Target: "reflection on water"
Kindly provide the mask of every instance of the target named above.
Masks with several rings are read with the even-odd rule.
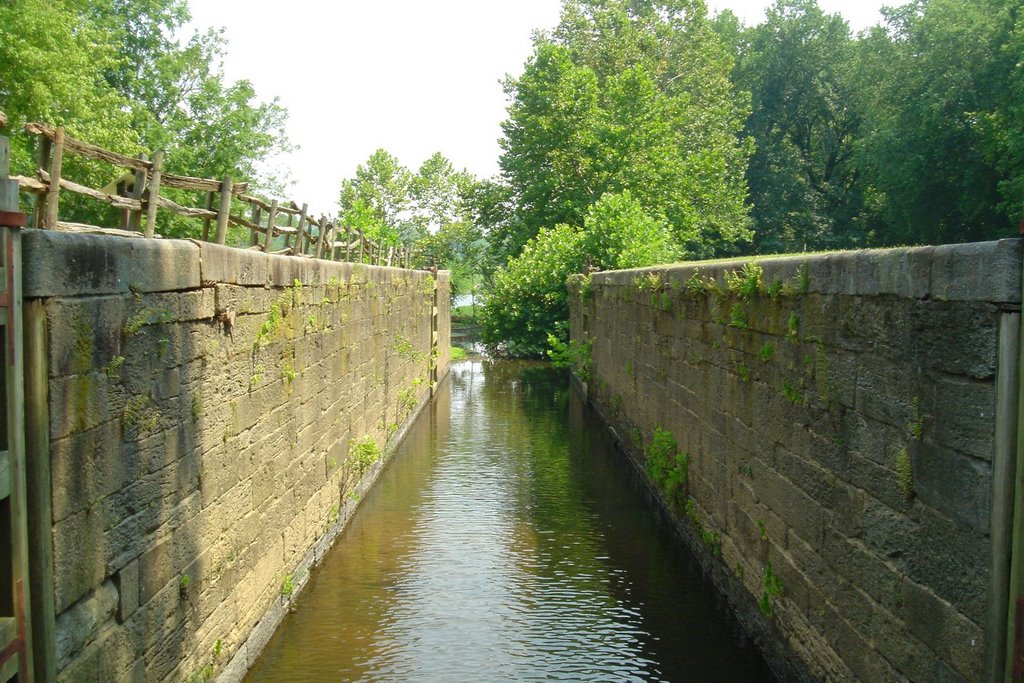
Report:
[[[393,460],[298,599],[296,613],[289,615],[246,680],[251,681],[481,681],[574,680],[771,681],[764,663],[717,604],[717,597],[670,529],[648,503],[626,462],[612,450],[604,431],[569,390],[567,376],[544,365],[489,361],[454,363],[450,379],[410,431]]]

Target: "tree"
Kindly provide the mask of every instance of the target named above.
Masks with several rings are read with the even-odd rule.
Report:
[[[411,204],[410,194],[413,176],[396,158],[383,149],[377,149],[364,164],[357,166],[355,178],[343,180],[339,200],[343,220],[350,225],[363,229],[370,238],[397,246],[410,231],[408,211]]]
[[[1013,222],[1024,222],[1024,60],[1019,59],[1024,52],[1024,11],[1019,0],[1008,4],[1008,15],[1004,24],[1007,33],[998,56],[1004,81],[996,107],[983,120],[990,157],[994,159],[1001,176],[999,188],[1003,200],[999,208]]]
[[[139,150],[139,134],[131,129],[131,121],[124,111],[125,100],[119,92],[104,80],[103,73],[118,66],[116,46],[110,34],[92,23],[81,21],[81,15],[75,4],[46,0],[21,0],[15,3],[0,3],[0,107],[9,117],[12,172],[32,176],[36,167],[33,142],[22,130],[27,121],[44,121],[66,126],[70,135],[90,140],[96,144],[132,153]]]
[[[485,179],[475,183],[467,189],[463,198],[465,202],[473,223],[478,227],[487,242],[487,247],[480,257],[486,262],[482,264],[482,273],[484,280],[489,282],[495,271],[517,253],[529,238],[516,230],[522,225],[514,222],[514,194],[511,187],[499,179]]]
[[[229,174],[266,186],[272,178],[261,169],[261,160],[288,147],[284,132],[286,113],[275,101],[260,103],[249,82],[226,83],[220,64],[226,44],[219,33],[194,34],[183,47],[173,36],[190,18],[183,0],[98,0],[94,2],[21,0],[0,5],[0,107],[8,113],[15,132],[28,120],[40,120],[66,126],[70,135],[127,154],[165,149],[167,171],[217,178]],[[111,167],[70,157],[66,161],[67,176],[97,188],[111,181]],[[62,203],[62,213],[73,219],[102,224],[112,218],[106,208],[71,197]],[[13,138],[15,172],[30,174],[34,171],[32,141],[16,133]],[[195,234],[197,223],[167,216],[163,232],[171,234]]]
[[[497,352],[514,356],[543,357],[548,347],[548,334],[565,343],[568,337],[568,304],[566,281],[570,274],[581,272],[589,256],[593,266],[603,269],[616,269],[648,266],[673,260],[680,254],[666,220],[648,215],[639,202],[627,191],[619,194],[606,194],[587,211],[582,229],[566,224],[541,230],[507,266],[496,273],[483,311],[483,341]]]
[[[1000,189],[1013,196],[1014,179],[1004,174],[1013,171],[1011,147],[997,142],[1013,117],[1014,76],[1020,53],[1007,50],[1020,0],[916,0],[900,8],[886,11],[886,26],[873,29],[859,44],[859,89],[863,94],[864,135],[860,144],[861,162],[869,183],[869,190],[881,206],[887,225],[878,240],[885,244],[940,243],[988,239],[1014,232],[1001,205]]]
[[[413,178],[411,189],[412,221],[417,242],[417,250],[424,260],[421,265],[433,265],[451,271],[451,295],[453,299],[460,294],[471,292],[482,281],[483,259],[486,242],[480,227],[474,223],[470,200],[476,191],[477,181],[468,171],[457,171],[449,160],[439,152],[426,159]]]
[[[476,180],[466,171],[456,171],[450,160],[443,156],[440,152],[436,152],[421,165],[410,184],[410,201],[412,209],[412,237],[417,238],[440,231],[453,224],[466,222],[470,218],[463,197]]]
[[[730,58],[707,22],[704,4],[698,0],[566,0],[560,25],[551,36],[539,36],[522,77],[506,81],[506,91],[512,100],[503,130],[501,170],[513,196],[514,213],[498,242],[507,242],[510,256],[543,227],[560,223],[581,227],[588,209],[604,195],[628,190],[650,215],[666,219],[679,245],[692,255],[703,256],[732,250],[748,236],[743,176],[748,148],[737,136],[745,114],[744,100],[729,82]]]
[[[735,73],[739,86],[752,92],[752,111],[744,129],[755,141],[756,149],[747,172],[755,229],[754,248],[759,253],[858,246],[869,239],[863,221],[863,186],[854,154],[860,119],[857,112],[856,91],[847,71],[853,55],[853,42],[846,22],[838,15],[826,16],[814,0],[777,0],[762,24],[746,32]]]

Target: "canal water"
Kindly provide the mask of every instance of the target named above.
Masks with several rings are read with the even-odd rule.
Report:
[[[501,361],[466,361],[453,364],[450,376],[410,430],[374,488],[323,561],[246,680],[251,681],[672,681],[751,682],[772,680],[769,671],[670,526],[653,507],[632,470],[570,387],[566,373],[541,364]]]

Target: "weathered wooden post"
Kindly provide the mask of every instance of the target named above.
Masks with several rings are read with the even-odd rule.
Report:
[[[350,256],[351,248],[351,226],[346,221],[345,232],[345,253],[344,260],[347,262],[351,260]]]
[[[24,227],[25,216],[19,212],[18,181],[9,179],[9,165],[10,143],[8,138],[0,135],[0,210],[4,219],[0,221],[0,226]]]
[[[317,238],[316,246],[314,254],[315,258],[321,258],[324,244],[325,233],[327,228],[327,220],[325,216],[321,215],[320,217],[319,228]]]
[[[305,253],[305,231],[307,223],[307,214],[308,206],[305,202],[300,209],[299,220],[296,236],[296,255],[302,255]]]
[[[49,137],[39,134],[37,137],[38,144],[37,155],[37,168],[41,170],[48,168],[50,164],[52,149],[52,142]],[[44,228],[45,220],[46,201],[43,194],[37,193],[33,195],[33,219],[32,224],[34,228]]]
[[[10,143],[8,137],[0,136],[0,239],[3,245],[2,280],[0,305],[3,309],[3,350],[0,377],[0,389],[4,396],[4,409],[0,411],[4,437],[3,449],[0,453],[0,501],[5,512],[5,528],[0,531],[0,572],[6,579],[0,587],[6,609],[0,620],[0,671],[5,676],[28,681],[39,680],[34,675],[32,589],[37,586],[43,591],[49,588],[30,575],[28,513],[27,460],[24,437],[24,384],[21,272],[21,237],[19,229],[25,226],[27,217],[19,211],[18,182],[9,178]]]
[[[205,242],[209,242],[209,234],[211,222],[211,218],[207,215],[204,219],[201,239]],[[214,203],[214,191],[206,191],[206,198],[204,208],[208,211],[213,211]]]
[[[258,204],[254,201],[250,201],[250,221],[254,226],[259,227],[261,223],[261,210]],[[259,235],[257,231],[250,229],[250,246],[255,246],[259,244]]]
[[[279,204],[277,199],[273,199],[270,210],[269,211],[267,225],[265,233],[263,248],[264,252],[269,254],[271,252],[274,234],[275,222]]]
[[[161,182],[162,168],[164,157],[164,150],[157,150],[154,155],[147,195],[146,220],[144,234],[146,238],[152,238],[154,234],[156,215],[159,202],[159,191]]]
[[[50,167],[50,176],[46,207],[45,228],[53,230],[57,229],[60,184],[65,132],[64,127],[58,127],[55,134],[52,157]]]
[[[217,217],[216,244],[224,245],[226,241],[226,235],[231,207],[233,182],[230,176],[225,176],[221,185],[221,190],[220,203]]]
[[[141,202],[146,182],[146,172],[143,167],[135,171],[132,191],[126,195]],[[141,217],[141,210],[126,209],[123,215],[127,220],[123,227],[128,230],[137,231],[140,229]],[[137,158],[141,161],[147,162],[149,158],[146,153],[140,153]],[[119,182],[116,191],[124,190]]]
[[[290,232],[285,234],[284,246],[287,251],[291,246],[291,240],[292,238]],[[288,222],[287,227],[292,229],[293,225],[293,214],[288,213]]]

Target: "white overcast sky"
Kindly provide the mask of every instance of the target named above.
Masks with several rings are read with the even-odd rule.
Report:
[[[505,74],[518,75],[531,51],[532,30],[552,28],[558,21],[560,0],[288,0],[190,0],[194,28],[223,27],[228,41],[225,71],[229,80],[250,79],[262,100],[278,97],[290,114],[286,133],[298,149],[280,161],[294,182],[286,198],[309,203],[313,213],[334,213],[340,184],[377,148],[384,147],[413,171],[436,150],[481,178],[498,173],[500,123],[505,117],[506,99],[500,83]],[[880,6],[901,4],[900,0],[818,0],[824,11],[842,13],[855,32],[878,22]],[[748,25],[759,23],[771,2],[763,0],[707,0],[712,13],[728,7]]]

